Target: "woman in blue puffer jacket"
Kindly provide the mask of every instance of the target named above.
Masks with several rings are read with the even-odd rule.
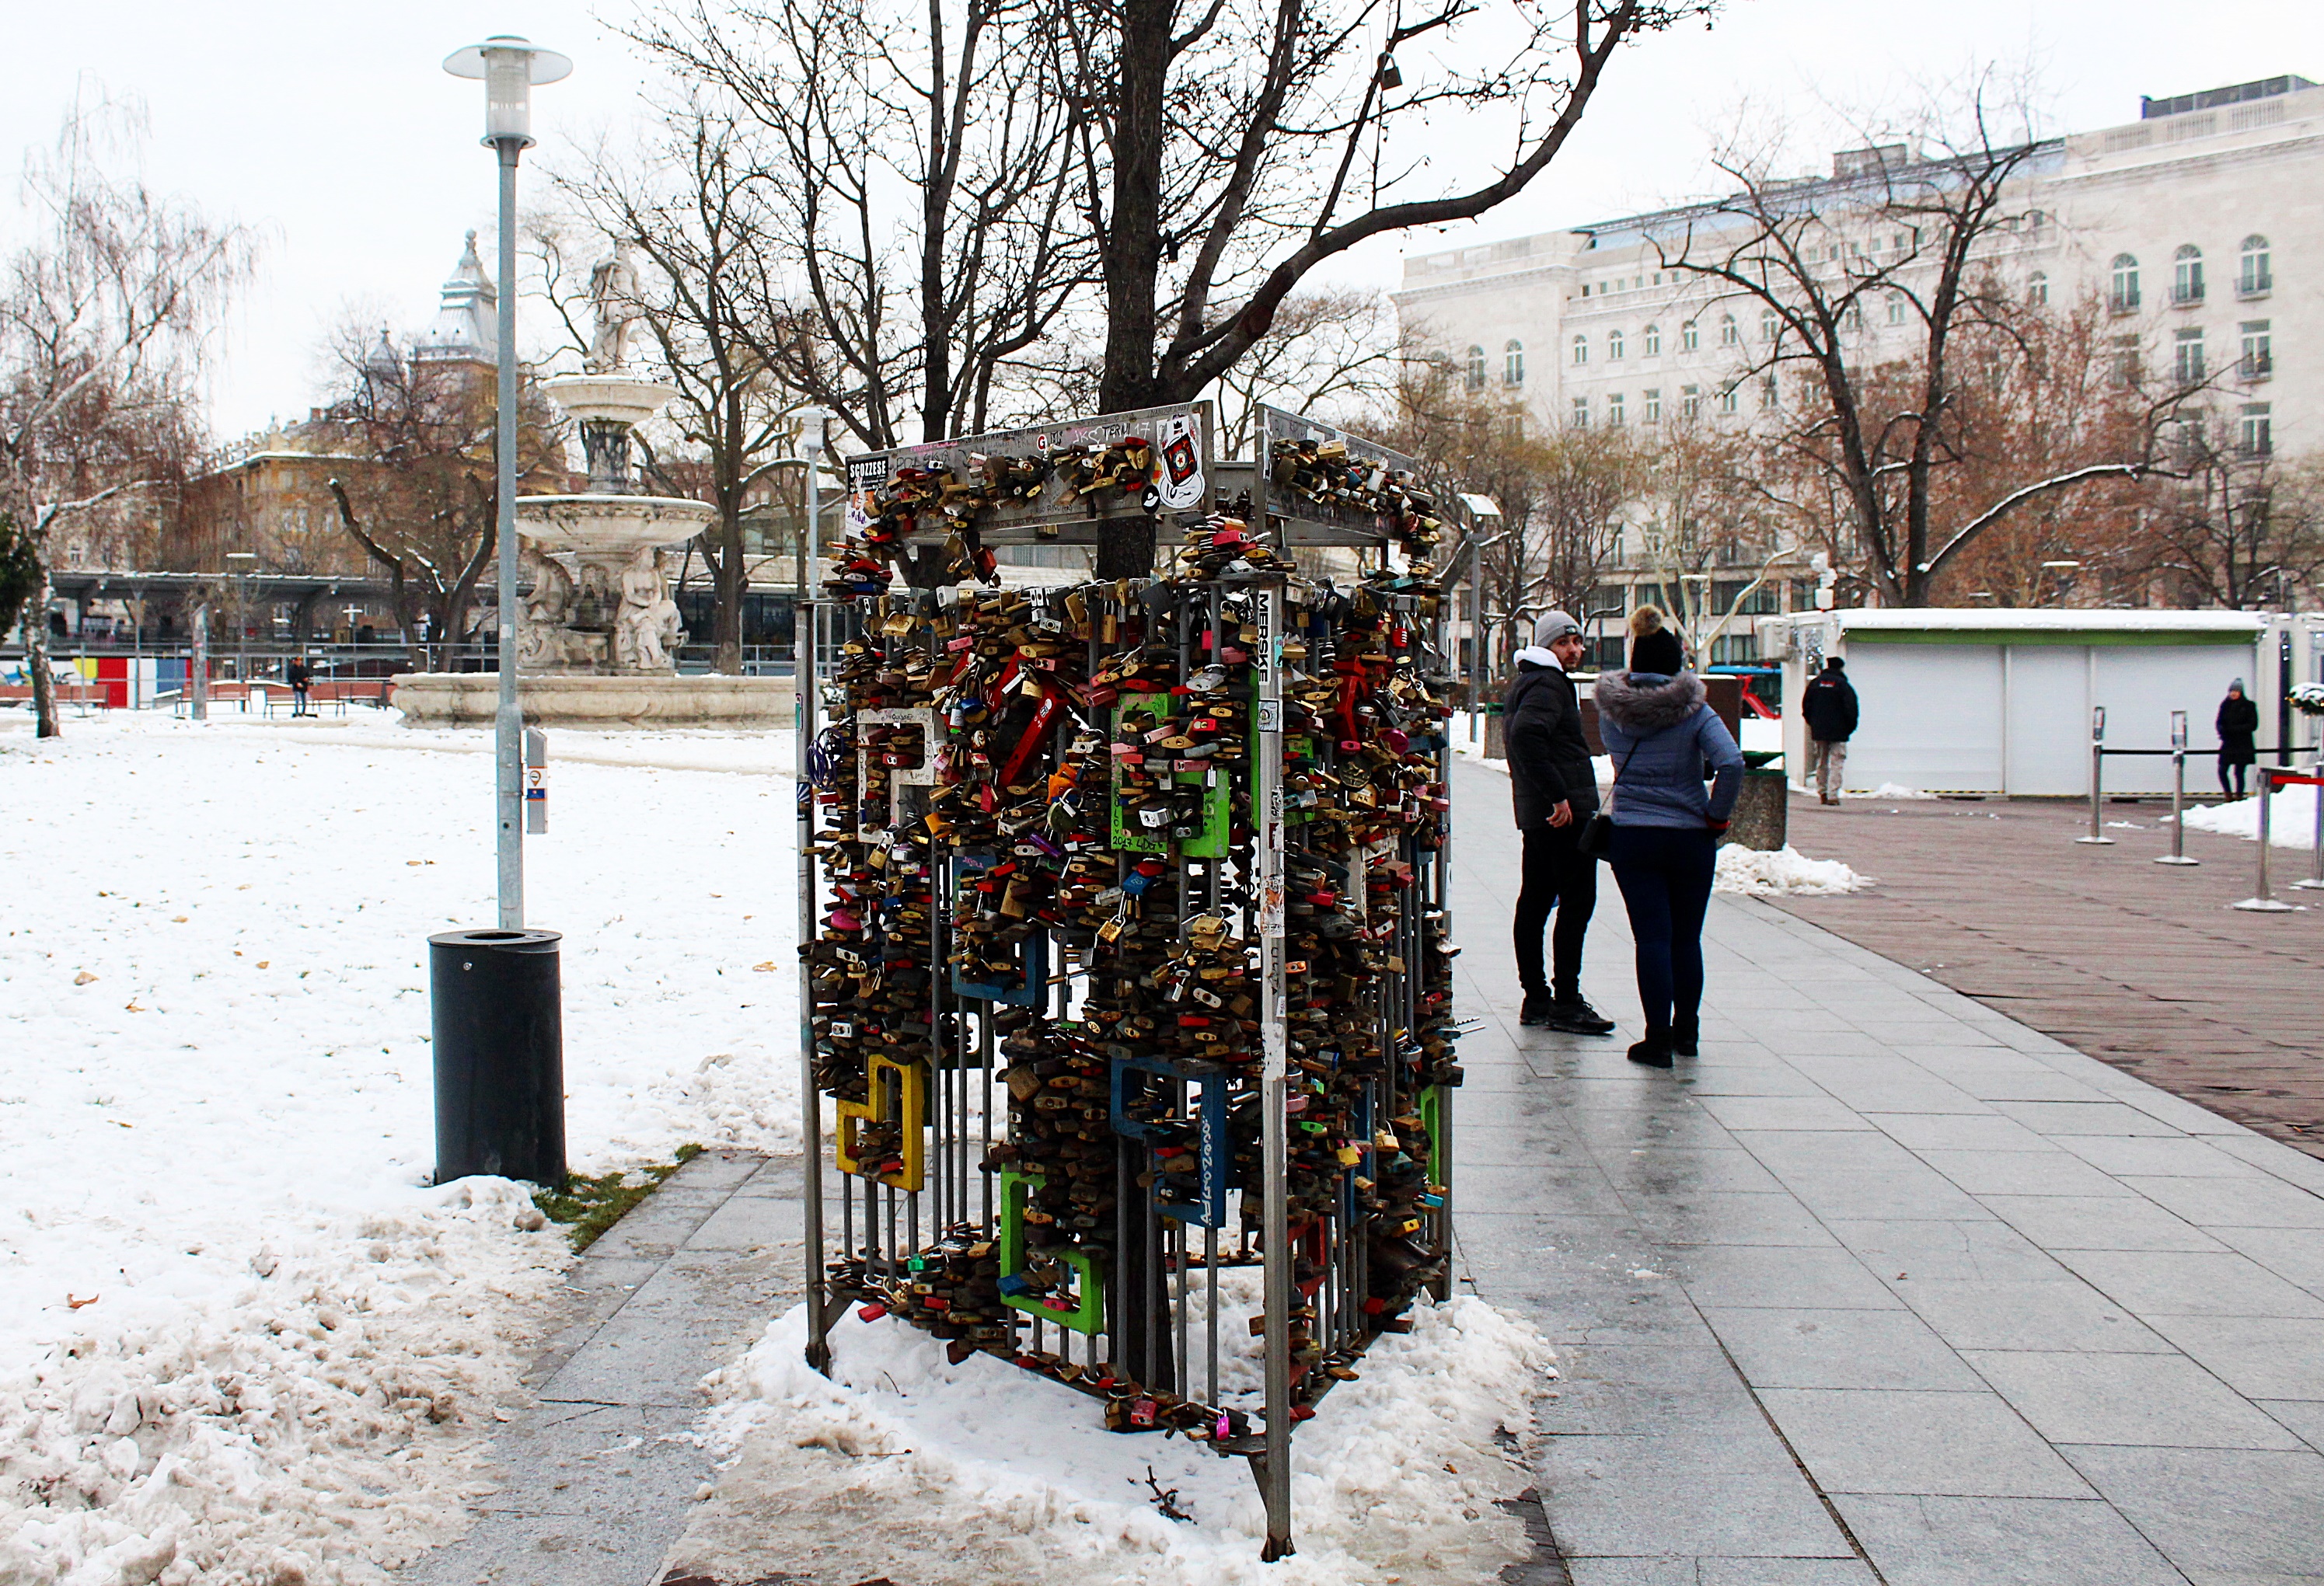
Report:
[[[1739,793],[1744,763],[1734,739],[1705,701],[1705,687],[1692,671],[1666,674],[1633,670],[1605,672],[1594,687],[1600,735],[1617,770],[1609,808],[1614,831],[1609,858],[1631,923],[1646,1035],[1628,1052],[1631,1061],[1667,1069],[1675,1055],[1695,1056],[1699,1048],[1699,1013],[1704,979],[1701,934],[1713,881],[1715,849]]]

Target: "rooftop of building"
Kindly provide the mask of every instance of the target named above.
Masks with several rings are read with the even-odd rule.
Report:
[[[2166,98],[2141,96],[2141,121],[2033,143],[2028,163],[2034,174],[2053,174],[2070,163],[2084,168],[2116,157],[2136,159],[2160,138],[2170,152],[2194,140],[2253,133],[2310,115],[2324,115],[2324,91],[2304,76],[2286,75]],[[1707,198],[1570,227],[1405,257],[1404,285],[1413,289],[1577,263],[1585,254],[1641,244],[1671,227],[1716,211],[1725,199]],[[1776,184],[1806,203],[1876,189],[1889,171],[1909,165],[1941,163],[1948,156],[1925,153],[1908,142],[1895,141],[1834,152],[1831,174],[1807,174]],[[2144,124],[2172,117],[2194,117],[2158,130]],[[2228,108],[2224,125],[2213,111]]]

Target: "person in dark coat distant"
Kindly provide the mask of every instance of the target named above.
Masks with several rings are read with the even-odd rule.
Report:
[[[1810,736],[1810,774],[1813,777],[1821,804],[1838,805],[1840,801],[1848,742],[1858,724],[1858,699],[1844,673],[1844,661],[1836,657],[1827,659],[1824,669],[1803,689],[1800,709]]]
[[[1551,612],[1536,623],[1534,646],[1517,652],[1517,671],[1504,705],[1504,731],[1517,823],[1522,836],[1522,881],[1513,920],[1515,951],[1523,994],[1519,1022],[1579,1034],[1605,1035],[1616,1028],[1584,1000],[1580,986],[1584,936],[1596,903],[1597,861],[1581,853],[1575,839],[1599,804],[1594,770],[1569,668],[1579,663],[1585,649],[1579,624],[1563,612]],[[1543,974],[1543,935],[1554,908],[1554,978]]]
[[[1683,650],[1680,639],[1665,625],[1663,613],[1652,604],[1641,606],[1630,615],[1629,623],[1631,637],[1630,670],[1669,677],[1686,669]]]
[[[2242,678],[2233,679],[2218,712],[2214,726],[2218,736],[2218,772],[2223,793],[2233,800],[2246,797],[2246,770],[2256,761],[2255,736],[2260,724],[2256,703],[2246,696]]]
[[[312,670],[305,658],[301,656],[292,659],[286,669],[286,678],[294,695],[294,717],[309,715],[309,693],[312,681]]]

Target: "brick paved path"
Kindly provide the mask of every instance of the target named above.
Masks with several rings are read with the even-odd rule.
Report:
[[[2114,847],[2081,846],[2071,840],[2087,831],[2087,807],[2026,801],[1851,801],[1835,809],[1794,794],[1790,811],[1792,844],[1805,854],[1842,860],[1881,884],[1852,897],[1785,900],[1788,911],[1969,996],[2074,1047],[2243,1124],[2324,1157],[2324,895],[2282,890],[2307,871],[2305,853],[2274,850],[2277,896],[2318,906],[2298,914],[2253,915],[2227,906],[2254,892],[2256,844],[2190,830],[2186,851],[2203,863],[2182,869],[2151,862],[2169,849],[2167,804],[2108,804],[2107,830]]]

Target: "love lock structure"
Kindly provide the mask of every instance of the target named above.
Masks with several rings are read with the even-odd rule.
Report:
[[[1261,410],[1258,461],[1213,460],[1209,404],[1200,402],[850,458],[849,532],[800,632],[799,833],[805,1137],[811,1156],[830,1138],[836,1206],[808,1174],[809,1361],[826,1369],[829,1331],[847,1312],[896,1317],[945,1341],[955,1363],[982,1351],[1094,1396],[1111,1429],[1173,1432],[1251,1462],[1267,1504],[1268,1559],[1291,1552],[1290,1437],[1381,1332],[1408,1330],[1415,1298],[1448,1294],[1454,1064],[1443,606],[1429,558],[1442,527],[1409,459],[1293,414]],[[1001,588],[994,546],[1048,541],[1093,546],[1097,578],[1039,589]],[[1261,1383],[1222,1378],[1222,1328],[1264,1338]],[[1306,547],[1354,548],[1345,584],[1298,570]]]

